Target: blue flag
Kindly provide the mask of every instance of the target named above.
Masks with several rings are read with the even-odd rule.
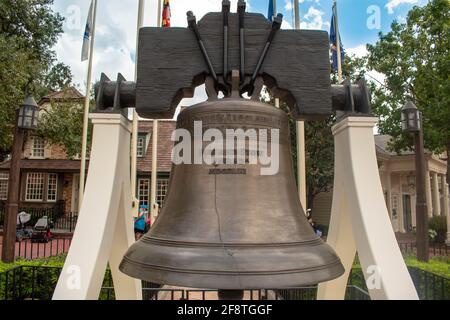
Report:
[[[83,43],[82,50],[81,61],[84,61],[88,59],[90,48],[90,38],[92,33],[93,21],[93,1],[91,1],[91,3],[90,7],[86,24],[85,31],[83,37]]]
[[[335,20],[335,12],[333,9],[332,21],[331,19],[330,36],[330,40],[332,56],[332,69],[336,71],[338,70],[338,66],[337,45],[336,29]],[[340,49],[341,51],[341,65],[343,62],[345,57],[345,53],[340,36],[339,34]]]
[[[273,0],[269,0],[268,14],[267,19],[268,17],[268,20],[272,22],[275,14],[274,11],[274,4]]]

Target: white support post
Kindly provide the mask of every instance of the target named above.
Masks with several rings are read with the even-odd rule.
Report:
[[[152,226],[155,221],[158,213],[157,206],[157,201],[156,197],[157,193],[157,186],[158,172],[157,168],[158,154],[158,132],[159,120],[153,120],[152,141],[152,169],[151,173],[150,202],[151,206],[150,210],[151,224]]]
[[[432,198],[431,185],[430,172],[427,170],[425,177],[425,186],[427,209],[428,216],[430,219],[433,215],[433,203]]]
[[[437,172],[432,172],[432,193],[433,211],[433,215],[436,216],[440,216],[441,214],[439,188],[439,180]]]
[[[333,133],[335,137],[335,180],[330,229],[327,242],[334,248],[341,259],[346,271],[342,277],[319,285],[318,300],[344,300],[347,282],[357,251],[371,299],[406,299],[417,300],[418,296],[398,246],[389,218],[385,202],[378,170],[373,132],[373,128],[377,122],[378,118],[368,117],[349,117],[342,120],[333,127]]]
[[[98,300],[108,261],[112,274],[116,299],[121,300],[142,300],[142,295],[141,281],[129,277],[119,272],[118,268],[122,258],[126,251],[135,241],[133,223],[131,212],[130,167],[130,135],[131,127],[130,122],[125,116],[118,114],[91,114],[94,130],[91,158],[85,193],[71,246],[53,296],[53,300]]]
[[[446,242],[447,246],[450,246],[450,212],[449,201],[450,203],[449,194],[449,186],[445,181],[443,190],[444,192],[444,212],[447,219],[447,235]]]
[[[297,125],[296,129],[297,135],[296,134],[297,146],[297,172],[298,188],[298,192],[301,204],[306,214],[307,207],[306,172],[306,155],[305,122],[303,121],[297,121]],[[300,11],[299,0],[294,0],[294,8],[295,20],[294,18],[295,25],[295,29],[299,30],[301,26],[300,19]]]

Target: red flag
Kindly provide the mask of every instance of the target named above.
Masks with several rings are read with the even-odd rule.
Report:
[[[162,16],[162,27],[170,27],[171,25],[171,13],[170,4],[170,0],[164,0]]]

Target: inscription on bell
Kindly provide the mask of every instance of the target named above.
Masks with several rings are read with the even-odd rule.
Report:
[[[246,169],[232,168],[228,169],[211,169],[209,170],[209,174],[214,175],[246,175],[247,173]]]

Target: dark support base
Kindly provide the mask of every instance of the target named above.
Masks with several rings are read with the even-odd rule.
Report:
[[[242,290],[220,290],[219,288],[218,293],[218,299],[221,300],[243,300],[244,295],[244,291]]]

